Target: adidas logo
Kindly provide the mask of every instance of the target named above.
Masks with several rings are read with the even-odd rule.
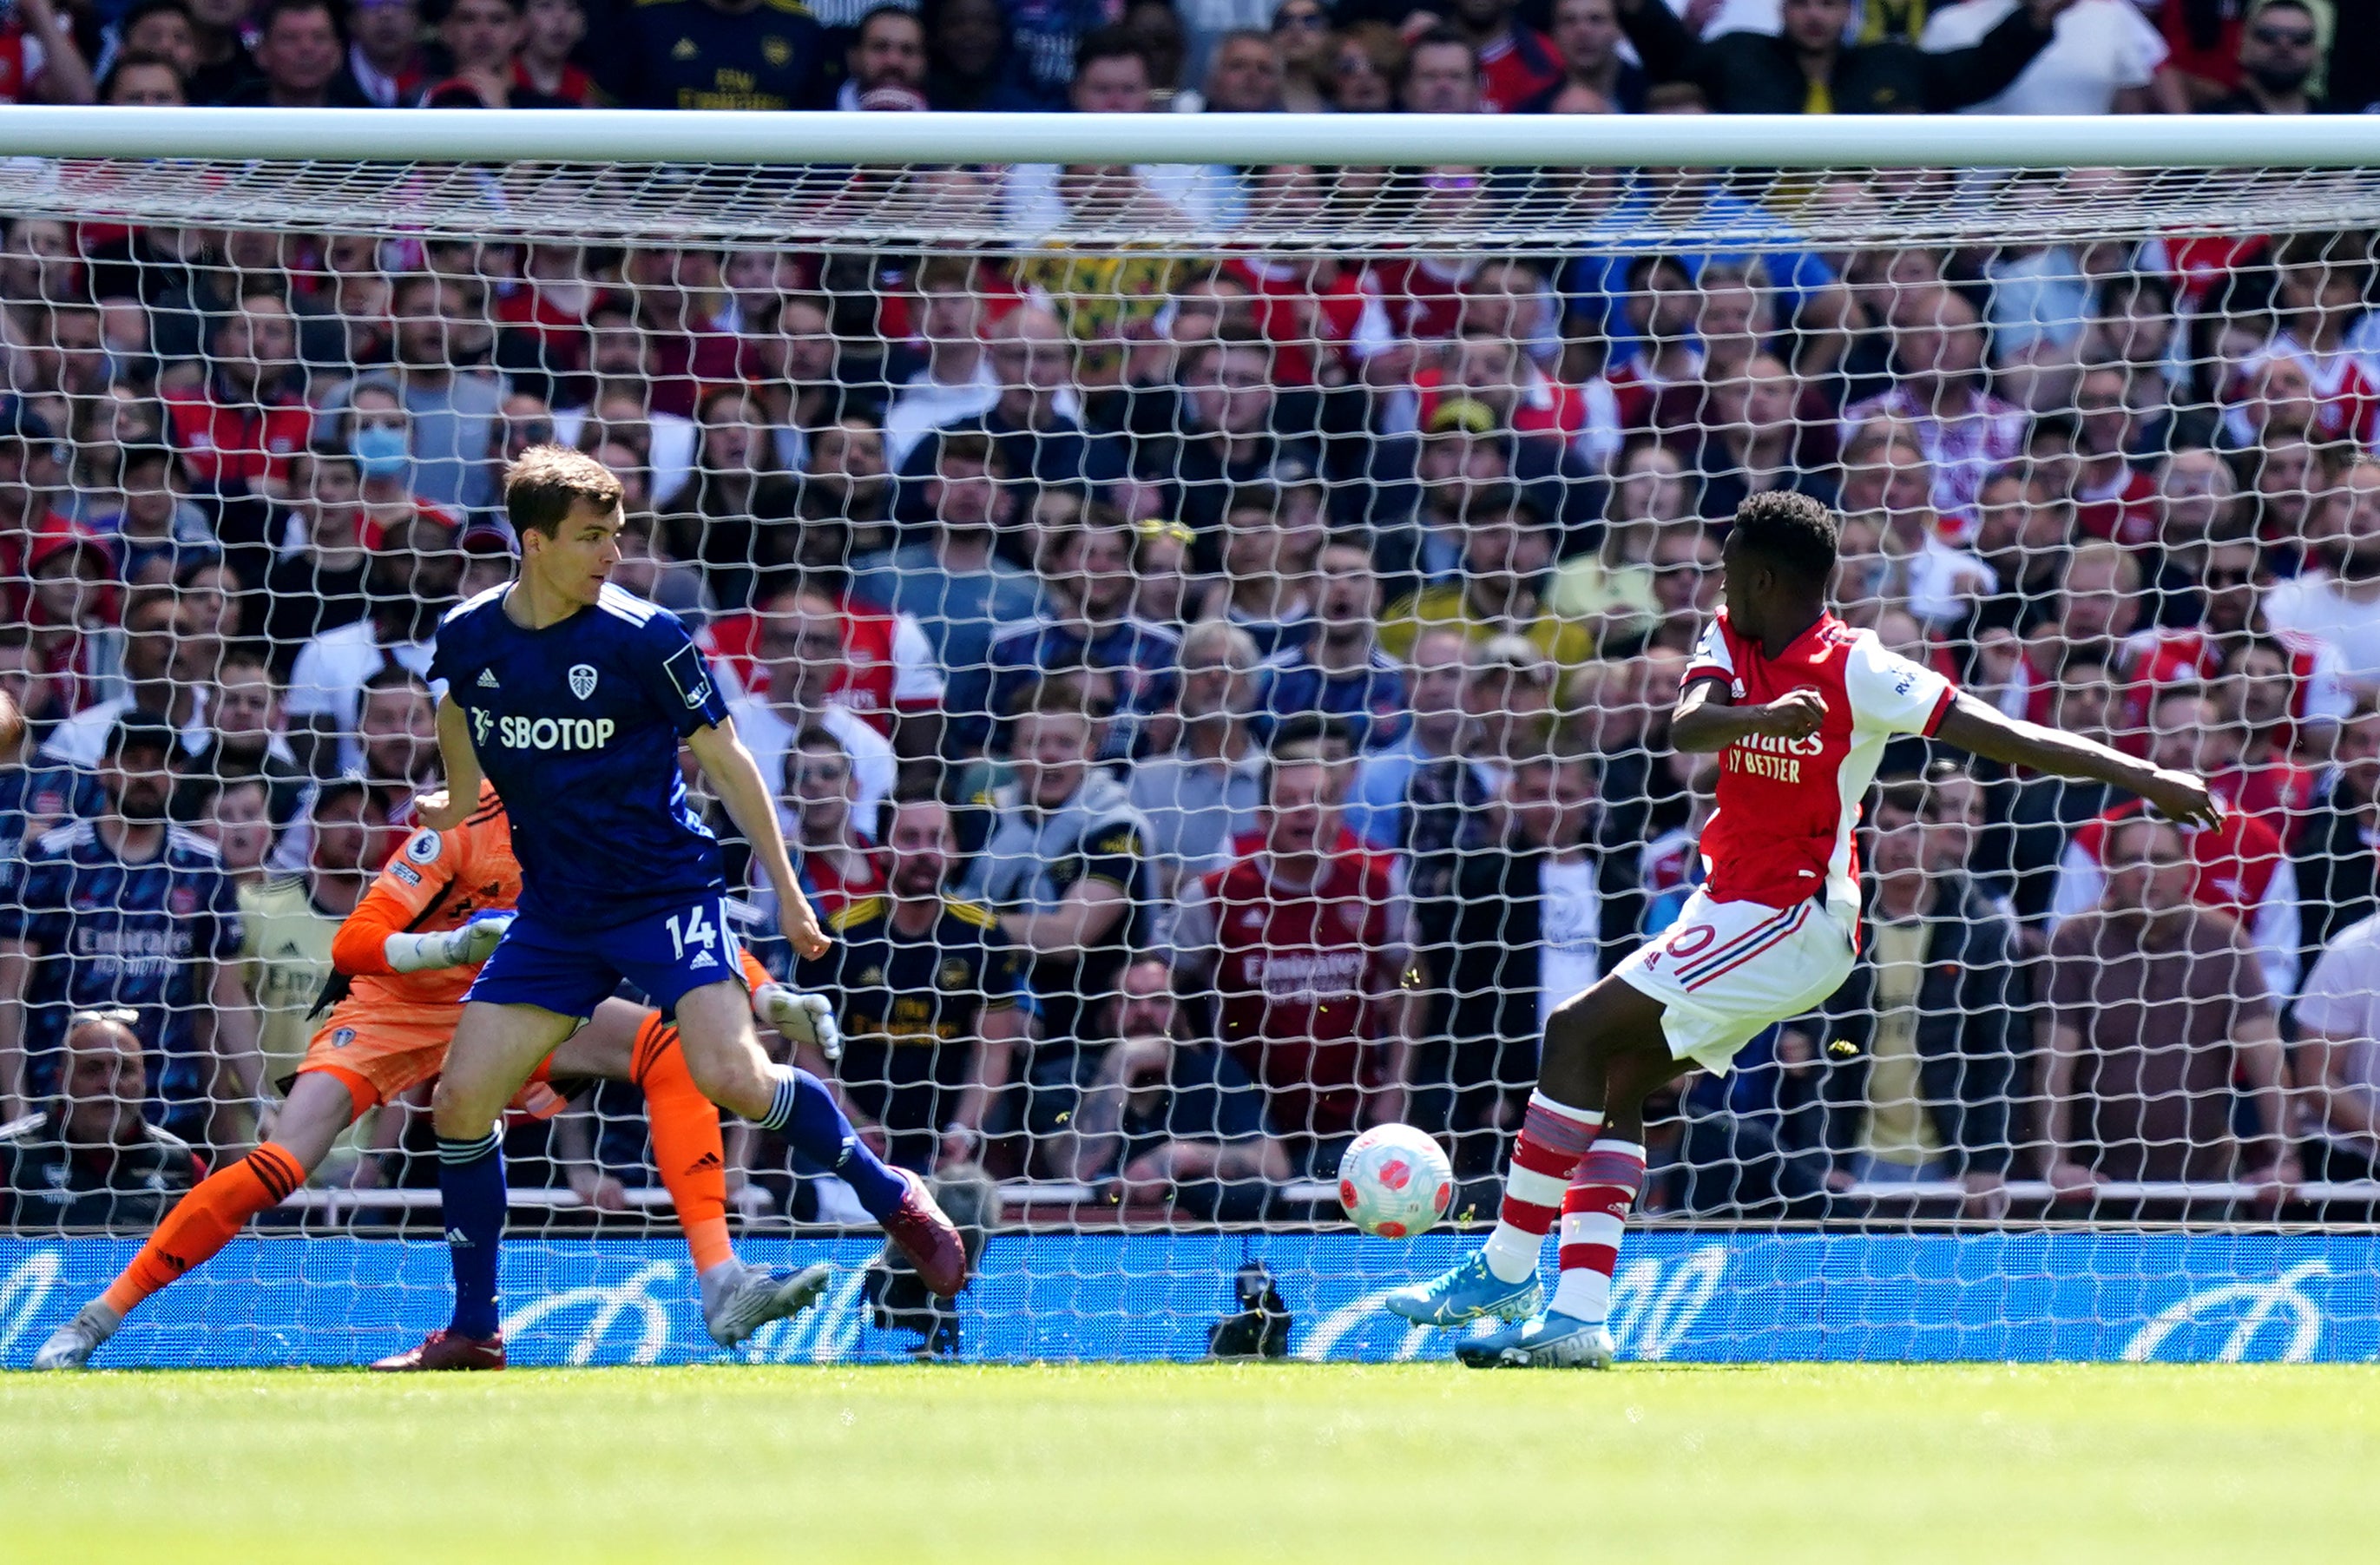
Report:
[[[698,968],[714,967],[718,964],[708,952],[698,953],[688,964],[690,970]]]
[[[451,1248],[465,1248],[473,1247],[472,1242],[464,1231],[455,1228],[450,1228],[445,1231],[445,1240]]]
[[[691,1165],[687,1171],[688,1174],[723,1168],[723,1161],[718,1153],[706,1152]]]
[[[501,688],[500,684],[492,669],[484,669],[478,679],[477,685],[481,688],[494,689]]]

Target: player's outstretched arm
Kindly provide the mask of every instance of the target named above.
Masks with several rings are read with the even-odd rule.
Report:
[[[2159,768],[2083,737],[2009,716],[1961,691],[1943,717],[1935,736],[1979,757],[2057,775],[2104,782],[2140,795],[2169,818],[2185,824],[2214,825],[2223,813],[2202,780],[2189,773]]]
[[[772,794],[754,759],[736,734],[731,719],[695,731],[686,741],[730,817],[743,833],[778,897],[782,929],[795,952],[807,959],[823,954],[830,945],[794,874],[777,818]]]
[[[417,800],[417,818],[422,825],[442,832],[461,825],[478,806],[482,774],[471,738],[468,710],[449,698],[441,698],[437,713],[437,733],[446,782],[443,793],[432,792]]]

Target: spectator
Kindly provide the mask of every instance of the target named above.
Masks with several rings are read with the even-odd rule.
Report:
[[[193,66],[185,71],[192,103],[201,104],[223,104],[259,74],[247,48],[244,34],[254,0],[185,0],[184,11],[193,41]],[[127,42],[140,35],[133,29],[134,18],[127,15]]]
[[[240,1146],[250,1137],[248,1106],[256,1100],[255,1023],[231,962],[243,941],[236,895],[211,844],[166,820],[174,731],[159,713],[134,710],[113,729],[98,775],[107,801],[96,818],[62,824],[30,847],[0,919],[0,1123],[57,1089],[71,1013],[94,1007],[131,1009],[130,1026],[148,1058],[144,1117],[177,1136],[220,1146]]]
[[[2258,962],[2231,917],[2192,900],[2191,862],[2179,831],[2168,823],[2136,815],[2112,831],[2105,892],[2098,905],[2069,920],[2052,940],[2049,984],[2055,1042],[2043,1089],[2048,1105],[2049,1181],[2063,1199],[2087,1198],[2103,1181],[2242,1181],[2288,1187],[2300,1179],[2298,1157],[2289,1145],[2284,1055]],[[2234,1134],[2237,1122],[2254,1125],[2252,1151]],[[2245,1120],[2234,1109],[2234,1082],[2246,1085]]]
[[[1413,114],[1470,114],[1483,112],[1479,59],[1476,50],[1462,34],[1443,26],[1436,27],[1411,41],[1398,93],[1400,108]]]
[[[240,894],[268,879],[267,861],[275,846],[268,788],[261,779],[237,777],[221,783],[208,782],[203,796],[194,807],[192,829],[217,850],[224,873]]]
[[[336,435],[339,410],[368,389],[395,393],[406,415],[410,495],[453,510],[483,510],[494,503],[494,478],[486,457],[504,395],[500,378],[483,369],[470,367],[493,339],[484,321],[468,321],[462,285],[425,273],[401,281],[395,291],[396,375],[363,377],[330,395],[317,431],[327,438]],[[368,482],[391,476],[384,461],[376,474],[373,450],[359,445],[357,453]]]
[[[295,389],[297,335],[288,306],[279,295],[249,288],[211,330],[202,377],[169,379],[160,391],[167,408],[172,440],[190,481],[199,491],[226,497],[277,492],[290,460],[308,444],[308,416]]]
[[[143,1118],[149,1086],[134,1011],[110,1008],[77,1010],[67,1025],[57,1092],[43,1109],[0,1124],[0,1224],[18,1231],[94,1228],[148,1229],[161,1218],[176,1197],[203,1178],[207,1166],[186,1141]]]
[[[1912,309],[1911,321],[1895,334],[1895,378],[1890,391],[1845,407],[1843,422],[1847,445],[1864,424],[1885,419],[1902,420],[1932,470],[1932,508],[1958,533],[1973,530],[1976,496],[1986,476],[2022,454],[2026,423],[2021,410],[1990,394],[1984,387],[1985,335],[1978,313],[1961,295],[1946,287]]]
[[[953,675],[987,667],[997,626],[1028,620],[1040,610],[1040,593],[1034,576],[995,553],[998,534],[1009,523],[1009,499],[1002,487],[1009,475],[1000,450],[987,434],[965,431],[941,439],[935,468],[922,488],[934,524],[930,540],[858,561],[851,577],[854,594],[914,618],[931,646],[938,668]]]
[[[346,58],[347,74],[370,105],[385,108],[407,107],[416,103],[429,79],[428,66],[421,45],[421,14],[418,0],[349,0],[346,27],[350,39]]]
[[[523,77],[518,55],[526,35],[526,0],[451,0],[437,30],[450,74],[423,89],[421,106],[435,108],[555,108],[576,106],[569,100],[540,91]]]
[[[832,687],[848,652],[843,617],[835,600],[814,588],[792,588],[771,599],[759,616],[753,641],[755,668],[762,676],[760,689],[730,703],[737,733],[766,778],[782,779],[790,766],[796,738],[809,728],[820,728],[844,746],[855,778],[854,807],[866,816],[891,791],[898,770],[892,746],[848,706],[832,698]]]
[[[2360,693],[2380,692],[2380,463],[2364,458],[2350,465],[2307,531],[2308,569],[2274,586],[2264,597],[2265,617],[2273,630],[2297,633],[2334,646],[2343,657],[2347,677]]]
[[[1283,646],[1264,664],[1263,708],[1270,724],[1308,714],[1330,718],[1343,724],[1358,750],[1375,749],[1393,741],[1403,731],[1406,685],[1402,665],[1381,647],[1379,632],[1380,588],[1369,552],[1355,542],[1326,544],[1318,556],[1319,578],[1313,633],[1300,645]]]
[[[1317,559],[1326,535],[1318,493],[1254,483],[1234,490],[1224,506],[1222,616],[1250,636],[1259,659],[1305,645],[1313,636]]]
[[[859,18],[845,53],[844,79],[836,91],[834,105],[838,110],[856,111],[869,106],[865,101],[877,89],[892,89],[917,95],[921,106],[927,106],[928,55],[924,27],[916,11],[888,4],[875,6]]]
[[[1633,59],[1623,59],[1618,48],[1621,38],[1615,0],[1559,0],[1550,9],[1550,40],[1560,69],[1559,77],[1517,107],[1528,112],[1645,112],[1646,82],[1644,71]]]
[[[2325,770],[2311,805],[2299,821],[2293,858],[2302,905],[2301,958],[2308,966],[2350,926],[2380,911],[2380,859],[2375,859],[2374,843],[2380,843],[2380,717],[2366,701],[2340,726],[2331,765]]]
[[[2090,115],[2192,112],[2180,75],[2168,66],[2168,50],[2155,28],[2129,0],[2079,0],[2053,19],[2051,40],[2002,92],[1963,107],[1963,113]],[[1930,53],[1971,47],[2017,8],[2021,0],[1982,0],[1933,11],[1925,21],[1922,44]]]
[[[1938,54],[1923,54],[1907,42],[1845,42],[1852,0],[1784,0],[1777,35],[1737,30],[1700,41],[1667,6],[1645,0],[1617,0],[1622,28],[1653,81],[1691,80],[1701,87],[1713,112],[1725,114],[1948,112],[2005,91],[2050,41],[2056,17],[2073,0],[2027,0],[1970,47]]]
[[[1174,438],[1142,441],[1135,470],[1166,486],[1172,495],[1168,513],[1194,529],[1203,564],[1218,561],[1221,527],[1232,491],[1243,485],[1271,480],[1285,470],[1311,474],[1321,470],[1320,453],[1311,436],[1314,410],[1310,393],[1278,391],[1272,380],[1272,350],[1251,327],[1223,326],[1213,340],[1190,345],[1181,357],[1181,425]]]
[[[1357,769],[1343,819],[1365,845],[1380,852],[1400,852],[1410,845],[1412,826],[1409,806],[1415,773],[1444,762],[1460,768],[1464,722],[1463,696],[1467,678],[1468,640],[1461,630],[1441,626],[1422,630],[1415,638],[1404,666],[1411,716],[1402,735],[1385,748],[1364,755]]]
[[[2214,114],[2302,115],[2330,112],[2330,105],[2313,87],[2327,58],[2331,17],[2301,0],[2255,0],[2249,7],[2237,47],[2238,90],[2205,105],[2200,112]]]
[[[978,1159],[995,1098],[1011,1079],[1017,1049],[1026,1039],[1025,968],[1031,955],[1013,943],[987,907],[946,893],[959,855],[948,807],[930,795],[904,795],[882,806],[879,833],[885,867],[885,892],[851,903],[830,920],[835,939],[822,956],[802,962],[794,977],[798,988],[833,996],[844,1045],[840,1065],[832,1065],[804,1044],[802,1065],[836,1086],[846,1112],[882,1157],[917,1171]]]
[[[992,375],[999,389],[990,408],[941,426],[915,443],[902,467],[904,479],[915,485],[934,471],[941,443],[954,434],[978,432],[988,435],[1002,454],[1002,465],[1013,485],[1101,485],[1123,478],[1127,460],[1115,441],[1087,435],[1074,411],[1078,406],[1069,385],[1072,354],[1066,330],[1051,311],[1028,303],[1018,307],[984,330]]]
[[[1263,758],[1250,729],[1258,697],[1257,649],[1245,630],[1212,620],[1192,625],[1183,641],[1179,689],[1179,741],[1172,753],[1148,757],[1134,766],[1129,785],[1129,801],[1148,823],[1160,898],[1171,904],[1184,884],[1228,859],[1234,843],[1255,827]]]
[[[1330,109],[1332,67],[1329,55],[1334,42],[1330,11],[1317,0],[1284,0],[1272,10],[1270,39],[1281,69],[1281,108],[1292,113],[1320,113]]]
[[[1100,27],[1084,36],[1074,56],[1066,106],[1078,113],[1121,114],[1151,112],[1159,106],[1146,44],[1125,26]],[[1162,213],[1160,221],[1225,226],[1237,215],[1239,194],[1236,178],[1227,167],[1172,163],[1103,169],[1101,185],[1123,200],[1153,201]],[[1009,167],[1003,188],[1003,206],[1011,223],[1033,233],[1050,233],[1065,225],[1069,208],[1062,191],[1065,171],[1056,164],[1018,164]]]
[[[1330,1178],[1360,1123],[1402,1121],[1408,1110],[1410,1050],[1421,1013],[1420,998],[1401,988],[1414,946],[1405,903],[1397,895],[1388,858],[1366,851],[1344,829],[1340,812],[1349,774],[1345,763],[1326,759],[1315,738],[1284,736],[1267,763],[1261,826],[1228,865],[1207,872],[1185,894],[1172,943],[1174,971],[1215,1003],[1221,1041],[1266,1094],[1268,1122],[1308,1176]]]
[[[2301,912],[2294,869],[2277,835],[2263,819],[2233,807],[2218,826],[2183,832],[2192,870],[2191,893],[2199,904],[2230,914],[2252,943],[2262,969],[2265,992],[2285,996],[2293,992],[2300,974]],[[2202,687],[2175,685],[2160,689],[2151,708],[2147,754],[2154,764],[2216,773],[2217,797],[2234,804],[2237,779],[2221,779],[2226,736],[2216,704]],[[2104,902],[2111,833],[2121,821],[2143,812],[2146,807],[2137,799],[2119,803],[2075,832],[2061,860],[2052,907],[2053,919],[2062,922],[2082,915]]]
[[[697,405],[698,443],[694,468],[676,491],[660,499],[656,506],[656,539],[666,557],[698,565],[704,572],[710,601],[722,608],[739,608],[751,601],[757,572],[786,563],[794,549],[783,540],[797,514],[798,491],[778,469],[767,413],[752,394],[738,384],[706,391]]]
[[[1407,74],[1407,52],[1404,42],[1394,28],[1379,20],[1358,20],[1341,31],[1332,54],[1329,82],[1332,107],[1342,113],[1385,113],[1397,108],[1397,93]]]
[[[208,794],[223,785],[247,780],[260,781],[267,786],[269,820],[277,828],[292,819],[309,781],[285,734],[277,685],[262,654],[253,650],[233,648],[220,661],[204,707],[207,728],[203,748],[186,749],[177,758],[178,782],[171,813],[177,821],[193,821]]]
[[[1968,877],[1969,837],[1940,785],[1912,779],[1887,786],[1875,813],[1869,864],[1875,888],[1866,936],[1851,976],[1811,1023],[1788,1025],[1778,1053],[1795,1075],[1818,1071],[1818,1141],[1837,1190],[1953,1181],[1964,1185],[1966,1215],[1991,1219],[2007,1215],[2005,1182],[2013,1158],[2012,1094],[2031,1004],[2016,926]]]
[[[590,75],[573,61],[588,30],[588,18],[580,0],[527,0],[522,40],[513,65],[511,103],[522,107],[531,92],[537,101],[558,106],[597,107],[604,98]]]
[[[1168,965],[1160,957],[1137,958],[1119,972],[1116,989],[1102,1007],[1101,1031],[1111,1039],[1077,1111],[1058,1137],[1051,1160],[1065,1176],[1094,1184],[1113,1184],[1127,1220],[1161,1221],[1172,1211],[1207,1221],[1254,1220],[1263,1217],[1272,1187],[1286,1182],[1293,1172],[1287,1148],[1264,1124],[1262,1096],[1234,1059],[1206,1040],[1186,1038]]]
[[[1283,72],[1271,34],[1255,30],[1233,30],[1218,42],[1205,74],[1201,110],[1211,113],[1274,113],[1282,110]]]
[[[1621,952],[1635,926],[1638,897],[1610,894],[1605,859],[1596,843],[1597,794],[1594,762],[1581,751],[1545,751],[1527,757],[1512,770],[1501,801],[1505,819],[1502,840],[1488,849],[1461,855],[1448,890],[1455,905],[1440,969],[1427,974],[1429,989],[1448,994],[1447,1057],[1424,1074],[1426,1095],[1444,1094],[1444,1106],[1423,1110],[1420,1122],[1451,1129],[1459,1171],[1480,1175],[1499,1168],[1510,1134],[1517,1131],[1545,1016],[1557,1005],[1593,984]]]
[[[453,530],[431,521],[419,519],[390,528],[366,570],[367,617],[321,633],[303,645],[292,665],[284,705],[301,761],[319,776],[355,770],[361,758],[358,726],[363,687],[374,673],[392,666],[426,677],[439,621],[455,603],[461,561]]]
[[[185,633],[197,637],[196,615],[164,593],[141,597],[126,612],[121,657],[121,693],[83,706],[55,725],[41,748],[42,760],[91,770],[100,765],[111,734],[126,713],[137,709],[154,711],[174,724],[183,751],[195,751],[205,743],[205,693],[188,675],[193,672],[184,648]],[[55,693],[74,683],[71,672],[46,666]]]
[[[986,297],[979,287],[977,262],[963,255],[930,254],[917,270],[915,285],[918,297],[917,327],[925,350],[925,363],[895,391],[885,413],[882,432],[883,455],[892,468],[904,467],[913,448],[929,431],[986,413],[1001,394],[981,335],[986,323]]]
[[[2014,909],[2030,925],[2048,916],[2058,882],[2058,871],[2075,831],[2105,813],[2117,799],[2111,784],[2029,774],[2018,778],[2008,808]],[[2080,650],[2062,661],[2052,686],[2047,721],[2058,729],[2110,745],[2119,742],[2114,728],[2118,696],[2102,653]]]
[[[264,580],[267,607],[261,631],[285,671],[300,648],[317,635],[362,619],[367,613],[365,519],[360,499],[361,473],[355,456],[341,447],[317,445],[294,460],[291,468],[291,534]]]
[[[0,690],[27,720],[0,758],[0,893],[13,882],[24,843],[41,836],[69,816],[86,818],[95,813],[103,801],[88,770],[53,764],[38,755],[39,744],[49,723],[47,676],[42,673],[20,629],[0,625]]]
[[[316,1030],[315,1005],[333,972],[332,940],[382,867],[373,851],[386,840],[386,819],[360,780],[339,780],[317,788],[310,808],[310,852],[302,874],[242,883],[237,892],[243,940],[239,953],[241,978],[260,1018],[261,1080],[277,1083],[297,1070]]]
[[[781,814],[789,818],[787,835],[795,868],[808,896],[821,918],[829,919],[854,903],[882,892],[885,886],[878,855],[860,828],[856,768],[850,751],[836,734],[821,725],[803,728],[785,755],[781,781]],[[773,916],[773,889],[767,889],[758,899]]]
[[[2201,552],[2195,595],[2202,609],[2196,625],[2187,629],[2151,629],[2130,638],[2127,651],[2135,684],[2127,705],[2127,727],[2145,723],[2147,693],[2168,683],[2214,681],[2234,657],[2260,645],[2280,660],[2284,683],[2282,716],[2291,724],[2290,744],[2302,740],[2317,748],[2326,745],[2328,733],[2352,710],[2353,698],[2338,652],[2325,644],[2290,632],[2275,637],[2262,625],[2259,553],[2252,541],[2237,540],[2210,544]]]
[[[2309,1135],[2304,1149],[2307,1174],[2313,1179],[2341,1182],[2380,1178],[2380,919],[2368,915],[2340,929],[2313,964],[2292,1013],[2301,1039],[2296,1065],[2299,1107]]]
[[[1555,552],[1551,529],[1536,503],[1513,488],[1475,493],[1464,517],[1465,537],[1463,575],[1458,579],[1423,590],[1390,610],[1380,638],[1391,654],[1409,657],[1423,627],[1443,625],[1459,627],[1474,640],[1505,633],[1523,637],[1557,665],[1576,667],[1595,656],[1592,634],[1583,623],[1556,616],[1539,596]]]
[[[1042,676],[1074,667],[1102,671],[1117,681],[1121,717],[1103,758],[1125,758],[1136,748],[1141,730],[1173,702],[1183,638],[1171,629],[1150,623],[1135,613],[1134,535],[1113,510],[1093,502],[1078,524],[1056,533],[1042,548],[1048,588],[1043,619],[1003,635],[991,646],[988,694],[983,680],[956,678],[949,706],[954,719],[979,718],[953,722],[957,754],[978,752],[990,734],[991,714],[1009,710],[1026,686]]]
[[[344,58],[346,43],[331,0],[263,0],[256,24],[258,30],[251,55],[261,75],[243,84],[223,100],[229,104],[257,107],[368,107],[371,103],[347,71]]]
[[[969,876],[969,895],[995,910],[1002,928],[1030,964],[1030,988],[1040,1013],[1045,1049],[1033,1067],[1037,1086],[1077,1090],[1087,1078],[1074,1074],[1084,1012],[1090,997],[1106,992],[1129,952],[1144,945],[1157,904],[1150,824],[1133,806],[1123,783],[1092,765],[1097,739],[1085,680],[1063,674],[1046,678],[1027,694],[1013,726],[1010,782],[992,792],[990,834]]]
[[[159,55],[120,49],[98,86],[98,102],[108,106],[188,106],[188,100],[182,71],[171,58]]]
[[[629,108],[765,111],[820,107],[824,32],[807,8],[769,0],[651,0],[613,16],[604,39],[602,87],[616,103]]]

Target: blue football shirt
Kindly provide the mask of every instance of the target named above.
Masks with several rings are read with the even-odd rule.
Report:
[[[522,912],[551,928],[605,929],[725,889],[718,844],[693,807],[677,759],[681,739],[727,718],[727,710],[708,664],[676,615],[613,586],[604,586],[598,602],[542,630],[519,626],[504,611],[509,585],[486,591],[451,611],[440,628],[430,674],[467,713],[479,762],[506,806],[523,882]]]

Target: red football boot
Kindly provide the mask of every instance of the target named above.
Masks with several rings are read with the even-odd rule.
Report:
[[[458,1336],[445,1328],[432,1331],[422,1344],[370,1365],[371,1370],[388,1372],[503,1370],[505,1366],[505,1351],[501,1332],[486,1340]]]
[[[937,1202],[923,1180],[912,1171],[895,1168],[909,1186],[908,1195],[880,1223],[889,1240],[907,1257],[929,1292],[938,1298],[954,1298],[970,1282],[965,1244],[959,1230]]]

